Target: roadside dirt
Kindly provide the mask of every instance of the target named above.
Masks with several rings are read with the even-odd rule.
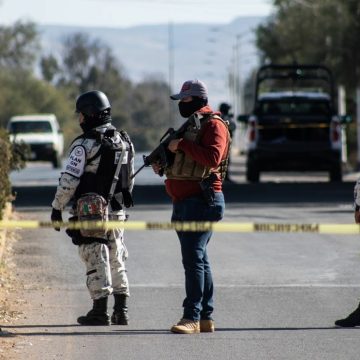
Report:
[[[0,360],[11,360],[16,359],[16,353],[20,350],[19,343],[21,343],[21,339],[11,327],[21,316],[24,316],[22,310],[24,303],[19,295],[23,285],[22,281],[18,277],[13,259],[13,245],[17,240],[16,232],[0,230]],[[17,214],[11,214],[11,218],[15,219]]]

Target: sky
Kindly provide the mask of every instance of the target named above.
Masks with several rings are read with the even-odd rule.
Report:
[[[10,25],[19,20],[32,21],[41,25],[68,25],[106,27],[119,27],[123,28],[141,25],[173,23],[228,23],[240,16],[266,16],[271,14],[272,6],[272,0],[0,0],[0,25]]]

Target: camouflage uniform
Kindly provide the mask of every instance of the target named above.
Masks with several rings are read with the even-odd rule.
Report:
[[[108,245],[97,242],[89,244],[83,244],[79,246],[79,254],[86,267],[87,285],[91,298],[94,300],[105,297],[112,293],[117,294],[123,294],[129,296],[129,289],[128,280],[125,267],[125,261],[128,257],[128,253],[124,243],[124,230],[121,228],[108,231]],[[62,211],[68,203],[73,197],[80,182],[81,175],[85,172],[96,173],[100,162],[100,156],[95,158],[87,165],[87,161],[95,156],[99,152],[100,145],[94,138],[76,138],[70,147],[67,162],[59,180],[59,184],[52,205],[53,208]],[[109,218],[112,220],[125,220],[125,211],[122,209],[114,212],[109,205]],[[127,153],[124,159],[129,165],[131,174],[133,172],[134,164],[134,150],[132,145]],[[108,123],[95,128],[98,133],[104,133],[111,125]],[[124,174],[120,173],[120,181],[125,175],[130,182],[129,189],[131,192],[135,181],[129,179],[129,174]],[[114,197],[119,204],[123,204],[122,193],[115,193]],[[119,138],[120,134],[116,133]]]
[[[86,267],[87,281],[87,285],[92,299],[98,299],[109,295],[112,293],[130,295],[127,276],[125,266],[125,261],[128,257],[128,253],[123,240],[123,229],[114,229],[109,232],[109,240],[108,245],[96,242],[89,244],[83,244],[79,246],[79,254]],[[112,218],[112,220],[125,220],[125,214]]]

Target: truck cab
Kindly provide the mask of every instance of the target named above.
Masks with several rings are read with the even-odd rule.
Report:
[[[22,142],[30,146],[30,153],[27,159],[29,161],[50,161],[54,168],[60,168],[64,149],[64,142],[63,135],[60,129],[56,116],[53,114],[33,114],[29,115],[20,115],[11,117],[8,123],[7,128],[12,142]]]
[[[247,122],[246,143],[246,178],[248,182],[259,182],[261,172],[272,171],[325,171],[329,173],[329,181],[342,181],[342,173],[341,152],[342,148],[341,137],[341,127],[347,117],[341,117],[336,113],[333,78],[329,69],[320,65],[266,65],[259,69],[256,82],[256,93],[253,112],[249,115],[238,119]]]

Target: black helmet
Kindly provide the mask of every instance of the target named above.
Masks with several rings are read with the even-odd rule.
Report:
[[[223,114],[227,114],[231,107],[232,106],[227,103],[221,103],[219,109],[219,111]]]
[[[86,116],[91,117],[97,116],[103,112],[108,109],[111,110],[111,106],[109,101],[106,95],[102,91],[92,90],[94,91],[89,91],[82,94],[77,98],[76,105],[76,112],[80,112]]]

